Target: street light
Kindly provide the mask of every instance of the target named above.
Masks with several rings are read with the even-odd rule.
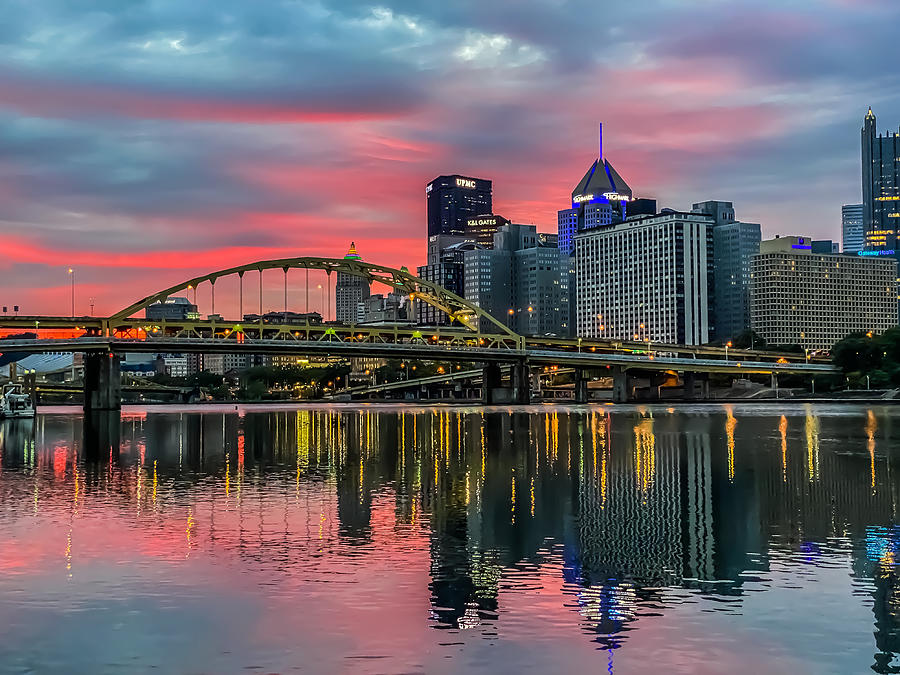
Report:
[[[74,317],[75,315],[75,271],[72,267],[68,268],[68,273],[71,278],[71,316]]]
[[[323,321],[327,321],[327,317],[325,314],[325,293],[322,284],[318,284],[317,287],[321,292],[321,306],[323,314]]]
[[[732,342],[728,341],[725,345],[725,360],[728,361],[728,349],[732,346]]]

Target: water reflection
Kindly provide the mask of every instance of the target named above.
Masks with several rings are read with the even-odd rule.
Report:
[[[641,628],[668,620],[694,626],[706,611],[736,617],[764,633],[770,617],[752,596],[806,589],[789,602],[816,604],[808,570],[844,569],[846,591],[872,618],[859,629],[876,637],[858,653],[798,655],[809,663],[843,658],[839,672],[899,672],[900,628],[896,463],[889,410],[743,409],[701,407],[684,414],[662,408],[536,408],[487,413],[481,410],[336,408],[270,412],[144,413],[123,415],[121,427],[104,418],[52,415],[0,425],[0,533],[30,544],[21,554],[0,551],[0,563],[9,570],[23,554],[37,568],[52,571],[52,551],[64,548],[64,577],[77,583],[80,551],[103,557],[81,530],[84,519],[126,520],[135,531],[132,545],[163,561],[225,556],[237,569],[264,570],[273,581],[328,584],[389,550],[388,566],[413,568],[427,554],[428,626],[496,640],[543,627],[506,618],[508,609],[526,595],[553,622],[571,621],[580,628],[568,636],[599,647],[596,667],[623,668],[618,649],[643,643]],[[19,529],[63,522],[65,545]],[[705,636],[698,630],[689,638],[701,647]],[[416,592],[410,585],[391,590],[400,595]],[[836,614],[831,630],[847,629]]]

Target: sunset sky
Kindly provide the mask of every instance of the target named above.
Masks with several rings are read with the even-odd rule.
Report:
[[[77,269],[77,313],[87,313],[89,296],[102,314],[192,275],[259,259],[297,255],[341,256],[352,238],[366,261],[413,267],[425,260],[425,183],[440,173],[460,173],[493,179],[495,212],[555,232],[556,210],[567,206],[570,191],[596,156],[597,121],[603,121],[606,155],[639,196],[657,197],[661,205],[688,210],[692,202],[712,198],[734,201],[738,219],[761,222],[764,236],[794,233],[839,239],[840,205],[860,201],[859,128],[870,104],[883,131],[900,128],[899,3],[895,0],[646,0],[631,3],[531,0],[362,3],[357,1],[283,2],[151,0],[140,1],[7,0],[0,31],[0,305],[20,304],[24,313],[69,313],[68,266]]]

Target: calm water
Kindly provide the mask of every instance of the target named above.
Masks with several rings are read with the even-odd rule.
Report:
[[[120,432],[62,411],[45,413],[33,422],[0,424],[0,672],[353,672],[832,673],[900,673],[900,479],[900,408],[757,406],[636,407],[547,407],[503,409],[328,407],[297,410],[212,408],[180,413],[158,410],[124,412]]]

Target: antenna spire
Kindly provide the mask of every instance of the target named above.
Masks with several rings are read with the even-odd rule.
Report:
[[[601,121],[598,126],[598,159],[601,160],[603,159],[603,142],[602,125]]]

